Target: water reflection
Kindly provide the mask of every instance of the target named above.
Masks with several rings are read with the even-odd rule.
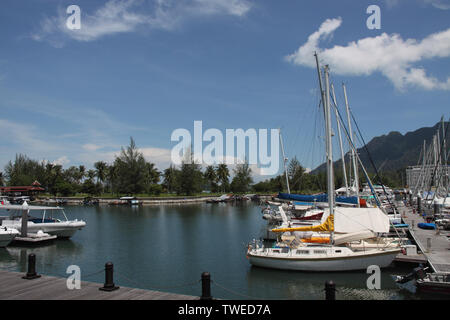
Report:
[[[309,273],[284,271],[251,267],[245,255],[247,243],[265,236],[267,222],[261,218],[260,207],[251,203],[228,203],[210,204],[202,203],[185,205],[140,206],[132,208],[125,206],[79,206],[65,207],[69,219],[83,219],[88,225],[69,240],[57,240],[48,245],[36,247],[9,247],[0,250],[0,269],[26,272],[28,253],[36,253],[38,273],[51,275],[64,276],[68,266],[74,264],[80,266],[83,281],[103,282],[103,274],[87,276],[103,268],[106,262],[113,261],[115,271],[115,281],[118,285],[151,289],[174,287],[198,281],[202,272],[209,271],[213,280],[228,290],[213,285],[212,290],[215,297],[229,299],[257,298],[272,299],[324,299],[324,282],[331,279],[337,284],[337,299],[409,299],[416,298],[413,284],[397,285],[392,276],[410,272],[411,268],[391,268],[382,270],[381,281],[381,290],[368,290],[365,284],[369,275],[364,272],[330,273]],[[200,285],[167,289],[166,291],[199,296]]]

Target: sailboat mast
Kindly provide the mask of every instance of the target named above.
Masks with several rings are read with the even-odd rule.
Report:
[[[324,68],[325,82],[325,92],[326,98],[324,102],[325,117],[326,131],[326,146],[327,168],[327,172],[328,184],[327,182],[328,190],[328,200],[330,215],[334,215],[334,182],[333,165],[332,142],[331,112],[330,111],[330,98],[329,75],[329,68],[326,64]],[[330,237],[330,241],[332,244],[332,233]]]
[[[279,136],[282,153],[283,159],[283,161],[285,173],[286,182],[288,194],[290,194],[290,189],[288,177],[287,168],[287,160],[288,160],[285,156],[285,154],[283,142],[281,133],[281,129],[279,129]]]
[[[341,123],[339,117],[337,106],[336,97],[335,93],[334,86],[335,85],[331,84],[331,89],[333,94],[333,98],[335,114],[336,118],[338,133],[339,142],[341,155],[341,159],[343,172],[344,180],[346,191],[346,196],[349,196],[349,189],[346,170],[344,153],[341,135]]]
[[[345,101],[347,118],[349,135],[350,135],[351,147],[351,157],[353,166],[355,183],[356,195],[358,199],[357,201],[358,205],[358,207],[360,207],[359,198],[359,182],[358,169],[356,161],[354,146],[353,139],[353,135],[350,117],[350,113],[348,101],[347,97],[346,88],[344,83],[342,83],[344,93],[344,97]]]

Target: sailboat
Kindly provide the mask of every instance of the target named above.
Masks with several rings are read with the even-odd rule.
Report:
[[[291,236],[282,236],[280,241],[273,247],[268,248],[255,241],[248,246],[247,257],[250,263],[255,266],[287,270],[310,271],[341,271],[362,270],[371,265],[376,265],[381,268],[389,266],[400,251],[400,247],[381,246],[367,250],[355,250],[346,244],[355,241],[374,238],[380,233],[387,233],[389,229],[389,218],[378,208],[356,208],[336,207],[335,202],[333,169],[331,113],[330,108],[330,94],[328,74],[328,66],[324,66],[325,83],[326,87],[323,91],[320,70],[317,55],[316,60],[325,118],[326,136],[326,149],[328,188],[328,208],[325,208],[326,218],[320,225],[290,228],[286,226],[287,218],[280,227],[271,231],[283,233],[290,232]],[[329,235],[329,243],[305,243],[297,239],[291,232],[306,231],[323,232]],[[280,213],[284,213],[281,206]]]

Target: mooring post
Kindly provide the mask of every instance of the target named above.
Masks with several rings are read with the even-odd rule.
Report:
[[[414,230],[415,222],[415,220],[412,220],[411,225],[411,230]]]
[[[201,275],[202,287],[202,294],[200,298],[200,300],[212,300],[210,284],[211,283],[210,274],[211,273],[205,272],[204,271]]]
[[[28,223],[28,204],[25,202],[22,206],[23,208],[21,218],[21,237],[27,237],[28,233],[28,227],[27,229]]]
[[[435,203],[434,206],[434,212],[435,216],[437,214],[439,214],[440,210],[439,204]]]
[[[35,279],[41,277],[41,275],[38,275],[36,272],[36,258],[35,254],[32,253],[28,255],[28,270],[25,276],[21,277],[24,279],[31,280],[31,279]]]
[[[420,216],[421,213],[421,198],[419,197],[417,197],[417,209]]]
[[[430,252],[431,250],[431,239],[429,236],[427,239],[427,252]]]
[[[336,300],[335,292],[336,292],[335,284],[334,282],[330,280],[325,282],[325,300]]]
[[[119,287],[114,285],[113,278],[113,263],[111,262],[109,262],[105,264],[105,282],[103,287],[99,288],[99,290],[106,291],[113,291],[119,289]]]

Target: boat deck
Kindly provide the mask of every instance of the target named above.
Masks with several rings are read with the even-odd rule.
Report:
[[[43,275],[39,278],[31,280],[22,279],[23,273],[4,271],[0,270],[0,299],[3,300],[195,300],[199,297],[171,293],[125,287],[121,287],[117,290],[109,292],[98,290],[103,284],[82,281],[80,289],[68,290],[66,283],[67,279]]]
[[[427,230],[418,228],[417,224],[425,220],[418,214],[412,214],[412,207],[405,207],[400,209],[402,216],[402,220],[410,226],[409,229],[410,233],[418,246],[418,248],[424,254],[435,273],[436,272],[450,272],[450,243],[449,238],[450,234],[448,231],[440,230],[438,235],[435,230]],[[427,246],[431,244],[430,248]]]

